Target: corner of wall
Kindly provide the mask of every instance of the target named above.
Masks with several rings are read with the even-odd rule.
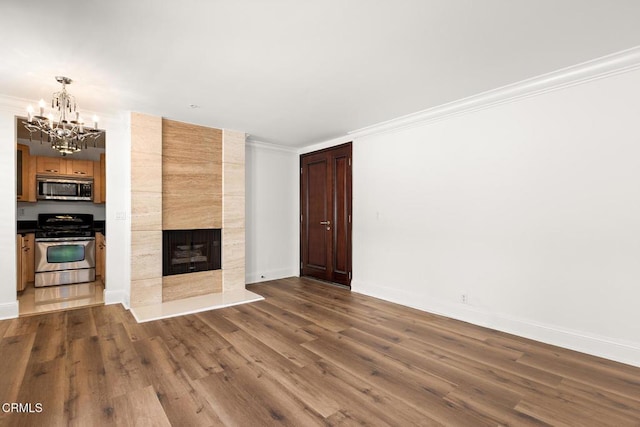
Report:
[[[19,317],[19,304],[17,300],[12,302],[4,303],[0,304],[0,320],[15,318]]]

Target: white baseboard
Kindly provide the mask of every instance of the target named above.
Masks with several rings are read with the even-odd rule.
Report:
[[[577,331],[502,314],[493,313],[477,307],[435,300],[430,297],[411,294],[397,289],[380,286],[353,280],[352,285],[352,291],[421,310],[427,312],[444,316],[557,346],[635,366],[640,367],[640,343],[625,342],[581,331]]]
[[[0,320],[15,318],[19,317],[19,304],[17,300],[12,302],[0,304]]]
[[[110,291],[105,288],[104,295],[105,305],[121,303],[126,309],[129,309],[129,296],[126,292],[121,290],[115,291]]]
[[[299,275],[299,270],[288,268],[284,269],[279,269],[256,273],[246,273],[246,284],[251,284],[290,277],[294,277]]]

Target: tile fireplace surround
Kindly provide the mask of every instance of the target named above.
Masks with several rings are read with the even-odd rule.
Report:
[[[256,301],[264,298],[245,289],[244,166],[245,134],[241,132],[202,127],[138,113],[131,113],[131,280],[130,309],[138,321],[146,321]],[[162,230],[189,229],[202,229],[206,228],[222,228],[222,269],[162,277]]]

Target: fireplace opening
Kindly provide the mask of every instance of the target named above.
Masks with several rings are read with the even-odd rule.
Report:
[[[198,229],[194,230],[163,230],[163,276],[189,273],[201,271],[218,270],[221,268],[221,229]]]

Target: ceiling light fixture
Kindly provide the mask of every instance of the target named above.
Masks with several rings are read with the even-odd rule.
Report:
[[[87,148],[87,142],[93,139],[93,146],[96,147],[96,141],[105,131],[98,129],[98,118],[93,116],[93,128],[86,128],[77,108],[75,97],[69,94],[66,89],[66,85],[71,84],[72,80],[68,77],[56,76],[56,80],[62,84],[62,90],[52,95],[51,107],[52,111],[45,116],[45,102],[41,99],[39,103],[39,115],[34,115],[34,108],[30,104],[27,109],[28,114],[27,121],[22,122],[30,133],[30,141],[34,133],[40,132],[40,143],[46,139],[51,144],[51,148],[56,150],[63,156],[75,153]],[[70,120],[71,114],[75,114],[75,120]],[[58,113],[55,121],[53,112]]]

